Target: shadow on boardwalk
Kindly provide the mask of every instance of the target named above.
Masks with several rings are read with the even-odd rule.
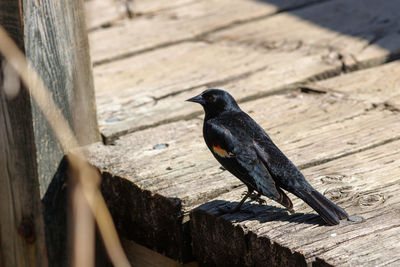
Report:
[[[256,220],[261,223],[272,221],[277,221],[295,223],[301,223],[313,225],[323,225],[325,224],[321,218],[316,214],[307,214],[299,212],[295,212],[294,214],[290,214],[287,210],[283,208],[266,205],[261,205],[248,202],[244,203],[240,212],[236,212],[231,214],[225,213],[222,209],[230,208],[234,208],[239,202],[231,202],[223,200],[214,200],[199,206],[198,209],[207,212],[211,213],[215,216],[219,217],[222,216],[226,219],[232,222],[241,222],[249,220]]]
[[[320,0],[312,1],[303,1],[304,8],[295,7],[285,9],[285,1],[275,0],[251,0],[277,6],[280,12],[286,12],[290,14],[312,23],[339,33],[363,39],[368,41],[368,45],[374,44],[391,51],[393,47],[391,35],[400,35],[400,22],[398,19],[400,15],[400,2],[396,0],[380,1],[374,1],[370,0],[364,1],[349,1],[345,0],[333,1]]]

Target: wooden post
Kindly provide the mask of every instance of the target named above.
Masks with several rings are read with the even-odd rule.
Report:
[[[74,130],[80,145],[86,145],[100,140],[95,105],[93,80],[88,41],[84,16],[84,8],[81,0],[54,1],[46,0],[37,1],[23,0],[24,42],[26,54],[31,63],[42,78],[45,84],[50,90],[53,98]],[[37,155],[41,197],[43,197],[64,154],[59,143],[54,136],[46,120],[33,101],[32,103],[33,121]]]
[[[47,266],[47,258],[44,237],[43,218],[40,199],[44,196],[64,154],[47,121],[26,89],[21,89],[16,97],[11,100],[6,97],[3,86],[3,71],[0,66],[0,214],[0,250],[1,259],[0,266]],[[0,0],[0,25],[4,27],[25,54],[48,88],[53,98],[74,131],[81,146],[100,140],[97,122],[91,64],[83,12],[82,0],[53,1],[47,0],[34,1],[28,0]],[[53,225],[46,224],[47,247],[64,247],[66,240],[55,237],[65,233],[65,224],[55,225],[65,213],[65,205],[60,206],[55,203],[50,203],[61,208],[54,217],[45,219]],[[65,250],[61,252],[52,250],[49,254],[49,265],[58,267],[56,253],[66,254]],[[46,212],[47,206],[45,202],[44,207]],[[51,244],[56,240],[58,244]]]
[[[29,94],[24,90],[20,90],[19,94],[12,100],[8,100],[5,94],[3,69],[4,61],[0,60],[2,64],[0,64],[0,175],[0,243],[2,266],[47,266],[47,258],[45,246],[44,228],[39,191],[36,155]]]
[[[1,259],[0,266],[47,266],[47,257],[46,253],[43,221],[38,182],[37,161],[31,110],[31,100],[27,91],[22,89],[14,99],[7,99],[4,90],[4,75],[3,70],[6,64],[0,56],[0,182],[0,250]],[[18,1],[6,0],[0,0],[0,23],[10,34],[23,51],[23,35],[20,15],[20,6]],[[20,84],[14,84],[17,88]]]

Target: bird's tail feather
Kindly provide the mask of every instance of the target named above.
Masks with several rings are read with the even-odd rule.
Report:
[[[340,223],[340,219],[348,218],[348,214],[341,208],[332,202],[316,190],[312,190],[310,193],[305,191],[297,192],[299,197],[302,199],[318,213],[327,224],[332,225],[336,225]]]
[[[317,199],[327,207],[329,207],[334,210],[334,211],[339,218],[340,219],[346,219],[348,218],[348,214],[346,213],[344,209],[341,208],[328,199],[323,195],[317,191],[314,190],[312,193]]]

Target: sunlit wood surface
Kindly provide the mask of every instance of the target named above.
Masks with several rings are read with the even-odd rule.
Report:
[[[89,146],[91,161],[103,173],[103,190],[121,235],[176,260],[188,262],[194,258],[201,264],[223,266],[243,265],[262,266],[320,265],[347,266],[398,266],[400,262],[400,166],[400,62],[395,60],[400,56],[400,11],[398,1],[359,0],[355,1],[269,0],[175,0],[171,1],[139,0],[127,5],[122,1],[88,0],[86,8],[95,84],[98,117],[104,142]],[[240,102],[241,107],[265,128],[275,142],[302,171],[310,182],[321,192],[347,210],[349,214],[364,217],[362,223],[344,222],[334,227],[322,226],[320,220],[310,208],[293,196],[296,213],[291,215],[270,200],[265,207],[251,202],[243,207],[253,213],[219,214],[217,208],[222,205],[234,206],[246,188],[235,177],[221,169],[206,147],[202,137],[202,111],[200,106],[183,101],[212,86],[227,90]]]

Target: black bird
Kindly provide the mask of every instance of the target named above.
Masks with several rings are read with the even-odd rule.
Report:
[[[203,128],[203,135],[208,148],[223,167],[238,178],[249,188],[241,202],[230,212],[238,211],[247,198],[258,199],[262,195],[272,199],[286,207],[289,211],[293,213],[293,204],[289,198],[282,189],[284,189],[300,198],[313,208],[328,225],[338,225],[341,220],[349,217],[344,210],[333,203],[313,188],[306,180],[302,174],[290,160],[284,155],[267,134],[249,115],[242,111],[234,99],[228,92],[218,89],[209,89],[187,101],[198,103],[203,106],[205,113]]]

